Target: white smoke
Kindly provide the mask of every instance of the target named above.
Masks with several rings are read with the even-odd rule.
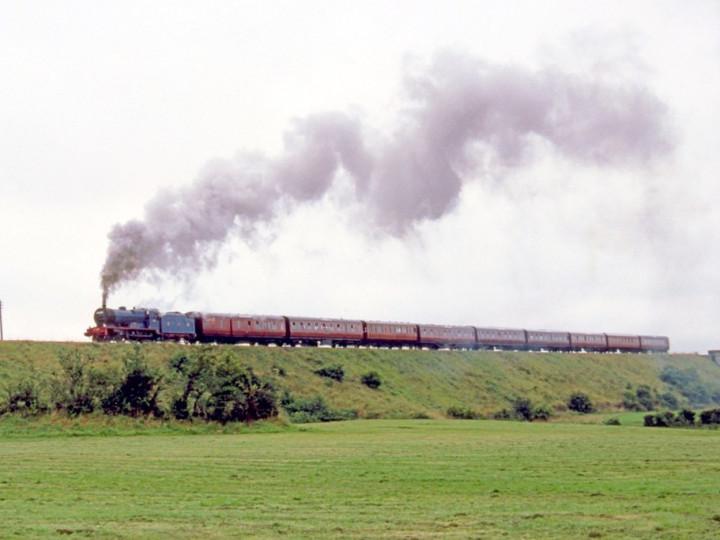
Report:
[[[663,103],[640,85],[603,82],[549,68],[537,71],[488,63],[476,58],[447,53],[438,56],[428,67],[405,75],[402,92],[407,103],[390,135],[383,139],[371,135],[360,119],[341,112],[329,112],[295,120],[284,136],[284,153],[275,157],[241,152],[230,160],[215,160],[204,167],[193,184],[174,191],[164,190],[147,204],[144,220],[115,225],[109,234],[110,244],[101,276],[104,299],[118,285],[158,271],[186,274],[215,266],[219,250],[230,235],[240,235],[251,241],[259,228],[271,226],[281,212],[324,197],[342,171],[351,180],[357,200],[365,207],[368,224],[376,230],[401,238],[421,222],[440,219],[456,206],[464,182],[502,179],[504,172],[530,164],[539,145],[572,160],[600,167],[645,167],[674,147]]]

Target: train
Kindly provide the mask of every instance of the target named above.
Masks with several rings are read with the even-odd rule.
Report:
[[[194,312],[162,312],[158,309],[120,307],[116,309],[101,307],[94,312],[95,326],[87,329],[85,335],[97,342],[116,341],[180,341],[205,343],[298,346],[363,347],[437,349],[545,351],[560,352],[607,352],[662,353],[669,351],[669,339],[665,336],[657,336],[536,330],[431,324],[423,324],[288,316],[225,314]]]

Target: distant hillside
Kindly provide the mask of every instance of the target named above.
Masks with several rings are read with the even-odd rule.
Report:
[[[572,392],[582,392],[588,395],[598,409],[608,411],[622,408],[643,384],[647,386],[660,408],[676,402],[677,406],[699,407],[720,403],[720,367],[703,355],[553,354],[546,353],[425,351],[367,349],[275,348],[231,346],[195,346],[161,343],[143,344],[141,350],[151,364],[167,373],[167,385],[171,385],[170,360],[178,354],[203,350],[212,355],[232,355],[261,375],[271,378],[281,393],[286,390],[298,397],[323,396],[333,408],[356,410],[359,417],[405,418],[410,417],[442,417],[449,407],[462,407],[489,416],[502,409],[510,407],[516,398],[522,397],[561,411]],[[0,341],[0,403],[12,384],[29,378],[48,382],[59,369],[58,356],[63,351],[75,350],[94,357],[98,366],[110,368],[121,364],[121,359],[133,346],[126,344],[84,344]],[[345,374],[342,382],[317,375],[316,371],[326,365],[341,365]],[[373,389],[362,383],[362,375],[376,371],[381,381],[379,388]]]

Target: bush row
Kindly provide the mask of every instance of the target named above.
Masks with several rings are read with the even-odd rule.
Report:
[[[101,366],[90,351],[68,350],[58,355],[60,370],[45,376],[31,371],[21,380],[6,383],[0,390],[0,414],[16,414],[31,416],[57,411],[73,416],[98,413],[136,417],[147,416],[185,420],[215,421],[222,423],[241,421],[247,422],[274,417],[284,408],[292,422],[330,421],[357,418],[356,410],[332,410],[323,397],[296,398],[286,390],[279,399],[275,381],[256,374],[231,354],[205,348],[190,348],[177,354],[170,362],[169,369],[162,372],[147,363],[141,345],[134,345],[125,355],[119,368]],[[342,381],[344,377],[343,366],[331,365],[317,371],[318,375]],[[362,375],[362,383],[371,388],[378,388],[381,384],[380,376],[374,371]]]
[[[671,411],[667,411],[654,414],[649,414],[644,417],[644,425],[650,427],[686,427],[696,425],[696,416],[699,420],[699,425],[716,426],[720,425],[720,409],[716,408],[702,411],[698,417],[697,413],[689,409],[683,409],[677,414]]]
[[[513,403],[512,409],[505,408],[493,415],[493,419],[530,421],[539,420],[548,420],[552,415],[552,409],[548,406],[543,404],[535,406],[529,398],[517,398]],[[568,409],[584,414],[592,413],[595,409],[589,396],[583,393],[577,392],[571,395],[567,402]],[[484,417],[473,409],[456,406],[452,406],[446,410],[446,416],[451,418],[464,419],[480,419]]]

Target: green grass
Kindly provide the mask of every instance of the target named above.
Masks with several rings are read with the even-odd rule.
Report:
[[[536,424],[488,421],[376,420],[347,422],[232,434],[146,433],[142,436],[0,436],[0,538],[84,537],[105,538],[289,537],[412,538],[708,538],[720,536],[720,464],[717,460],[720,431],[550,423]]]
[[[174,422],[95,415],[72,418],[54,413],[29,419],[13,415],[0,416],[0,538],[35,538],[65,536],[103,538],[209,537],[494,538],[708,538],[720,536],[720,431],[707,429],[651,429],[642,427],[644,414],[619,410],[625,392],[646,384],[656,393],[674,392],[685,406],[676,389],[658,379],[667,364],[694,371],[710,393],[720,388],[720,367],[698,355],[600,355],[425,351],[290,349],[255,347],[209,347],[211,354],[231,355],[300,398],[321,394],[333,408],[357,410],[360,417],[386,419],[293,426],[282,419],[250,425]],[[0,400],[15,381],[32,380],[49,393],[59,367],[58,354],[71,348],[95,356],[98,369],[118,368],[130,345],[0,342]],[[522,396],[556,408],[556,416],[548,423],[478,421],[396,420],[415,417],[443,418],[448,407],[455,406],[490,415]],[[141,347],[146,359],[163,373],[162,401],[166,407],[174,389],[168,361],[180,351],[196,350],[173,344],[148,344]],[[601,412],[582,416],[562,410],[570,393],[586,392]],[[314,371],[326,364],[341,364],[346,374],[342,383],[318,376]],[[360,379],[375,370],[383,384],[371,390]],[[602,425],[607,418],[618,418],[622,426]]]

